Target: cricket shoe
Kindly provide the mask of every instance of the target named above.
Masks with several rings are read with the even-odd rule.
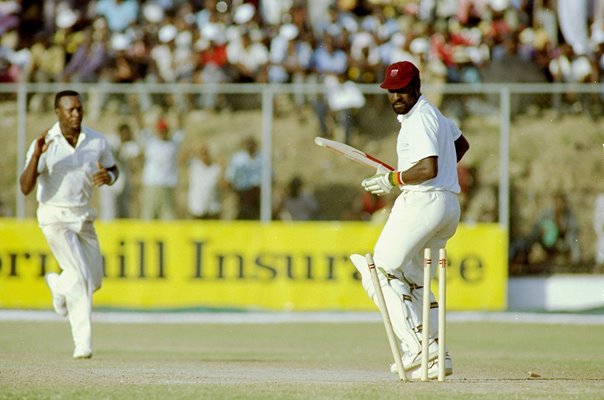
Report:
[[[428,361],[428,371],[429,379],[435,379],[438,375],[438,362],[437,358]],[[447,376],[452,375],[453,371],[453,365],[451,356],[447,352],[445,355],[445,375]],[[420,363],[417,367],[408,368],[404,363],[406,372],[411,372],[411,376],[417,375],[419,377],[421,376],[419,372],[421,365],[421,356],[420,358]],[[392,363],[390,367],[391,372],[396,374],[398,373],[397,369],[396,364]],[[433,371],[432,370],[436,371],[436,375],[434,375],[434,378],[429,378]]]
[[[405,371],[409,371],[416,368],[421,365],[421,361],[422,355],[421,351],[417,353],[408,353],[406,352],[403,354],[402,361]],[[428,361],[435,360],[438,356],[438,346],[437,342],[433,340],[429,346],[428,357]],[[391,367],[391,371],[396,372],[396,365],[392,363]]]
[[[77,348],[74,350],[73,357],[75,359],[90,359],[92,356],[92,351],[89,349],[85,349]]]
[[[59,276],[57,273],[52,272],[45,275],[45,281],[51,292],[52,296],[53,303],[53,307],[55,311],[59,316],[63,317],[67,316],[68,312],[66,304],[66,299],[64,295],[58,293],[57,287]]]

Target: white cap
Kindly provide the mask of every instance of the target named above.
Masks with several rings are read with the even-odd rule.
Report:
[[[297,37],[299,32],[298,28],[293,24],[283,24],[279,29],[279,35],[283,37],[288,40],[291,40]]]
[[[419,37],[412,40],[409,48],[412,53],[417,54],[422,54],[428,51],[430,47],[430,44],[428,39],[424,37]]]
[[[148,22],[155,23],[159,23],[164,17],[164,11],[162,7],[157,4],[151,3],[146,3],[143,8],[142,12],[144,17]]]
[[[56,19],[56,25],[60,28],[69,28],[73,26],[76,22],[78,18],[77,14],[72,10],[66,7],[62,7],[58,12]]]
[[[112,49],[117,51],[121,51],[125,50],[130,46],[131,42],[130,38],[125,34],[121,33],[114,33],[111,37],[111,47]]]
[[[249,3],[245,3],[238,6],[233,17],[234,22],[239,25],[244,24],[250,21],[253,17],[255,13],[255,7]]]
[[[162,26],[158,33],[159,40],[163,43],[167,43],[175,39],[175,38],[177,34],[177,30],[175,26],[170,24]]]

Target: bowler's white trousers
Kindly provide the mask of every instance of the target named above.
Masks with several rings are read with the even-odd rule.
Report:
[[[66,297],[66,301],[75,349],[83,351],[92,351],[92,323],[91,319],[92,301],[92,294],[101,287],[103,275],[103,265],[99,245],[93,223],[94,217],[94,211],[86,207],[76,208],[55,207],[41,204],[37,212],[39,224],[56,259],[62,271],[58,278],[57,291]]]

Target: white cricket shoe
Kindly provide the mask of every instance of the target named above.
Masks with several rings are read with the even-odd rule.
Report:
[[[417,353],[404,353],[402,360],[404,367],[405,371],[409,371],[421,365],[421,361],[422,355],[421,350]],[[430,362],[438,357],[438,343],[434,340],[430,342],[428,350],[428,361]]]
[[[90,359],[92,356],[92,351],[89,349],[83,349],[77,348],[74,350],[73,357],[75,359]]]
[[[438,376],[438,362],[437,358],[431,359],[428,364],[428,379],[436,379]],[[421,360],[419,365],[413,368],[407,368],[406,366],[405,370],[408,374],[408,378],[412,380],[420,380],[421,376],[420,368],[421,366]],[[453,365],[451,356],[446,352],[445,359],[445,376],[453,375]],[[390,367],[391,372],[396,374],[398,373],[397,369],[396,364],[392,363]]]
[[[57,292],[57,281],[59,278],[59,274],[52,272],[45,275],[45,281],[51,292],[52,296],[53,303],[53,307],[55,311],[59,316],[63,317],[67,316],[68,312],[66,304],[66,300],[65,296]]]

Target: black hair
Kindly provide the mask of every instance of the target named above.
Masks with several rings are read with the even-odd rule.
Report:
[[[61,98],[66,97],[71,97],[73,96],[78,97],[80,96],[78,92],[73,90],[64,90],[57,93],[56,92],[54,104],[55,109],[60,107],[59,106],[59,105]]]

